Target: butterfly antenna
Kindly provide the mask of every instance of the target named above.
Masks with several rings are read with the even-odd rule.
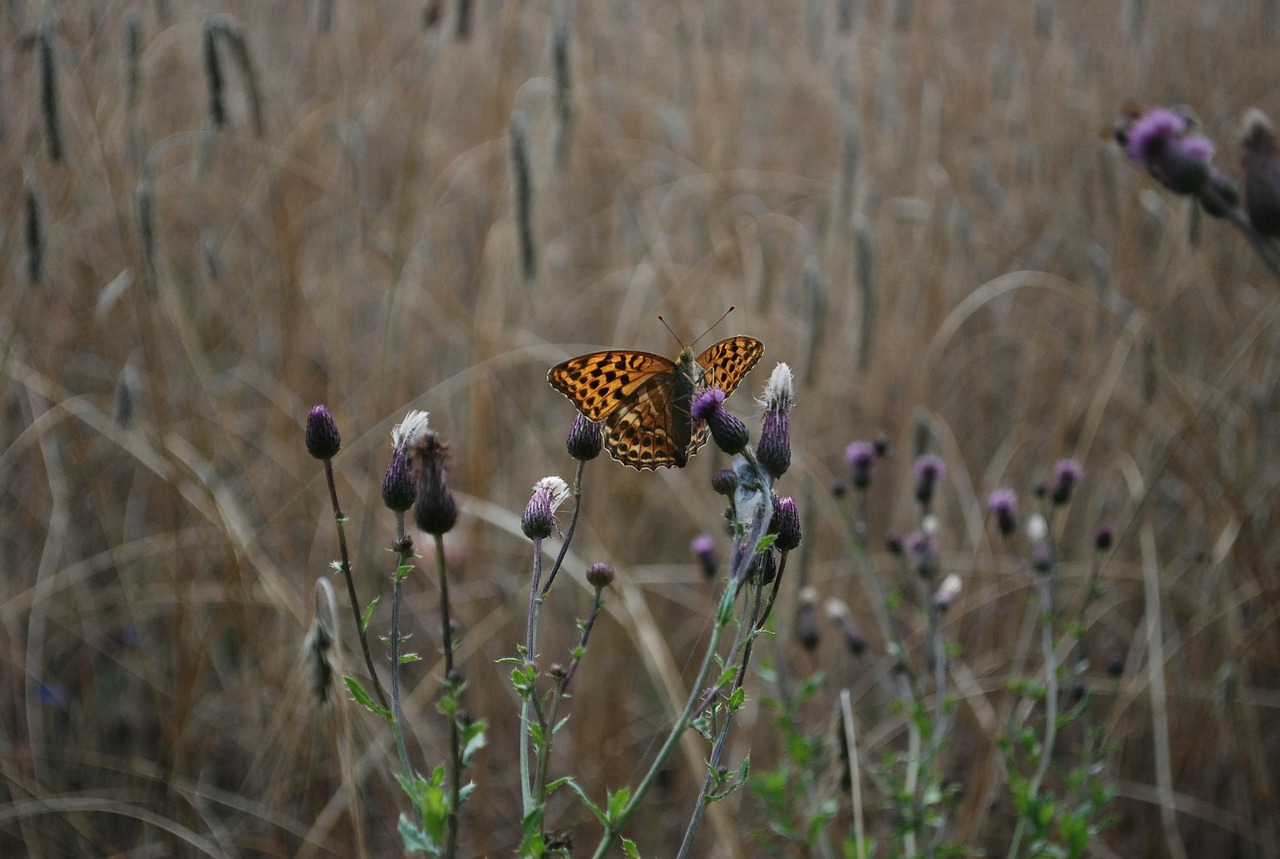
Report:
[[[693,341],[695,344],[704,337],[724,320],[735,308],[732,305],[718,320],[709,327]]]
[[[657,315],[659,320],[673,337],[677,342],[682,350],[686,348],[683,342],[661,315]]]

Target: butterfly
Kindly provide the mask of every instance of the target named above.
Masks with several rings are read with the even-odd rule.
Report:
[[[731,394],[764,353],[764,345],[753,337],[739,336],[720,340],[695,357],[692,347],[683,349],[676,361],[643,351],[611,350],[582,355],[554,366],[547,375],[550,385],[570,399],[583,415],[594,421],[602,421],[606,448],[615,459],[638,470],[672,466],[681,467],[705,443],[708,432],[705,422],[694,422],[689,410],[696,393],[713,386]]]

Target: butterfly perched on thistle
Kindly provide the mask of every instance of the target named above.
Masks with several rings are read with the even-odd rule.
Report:
[[[684,348],[675,361],[653,353],[628,350],[609,350],[582,355],[554,366],[547,375],[551,386],[569,398],[585,417],[603,423],[605,446],[616,460],[639,470],[683,465],[705,442],[709,431],[704,421],[694,421],[689,410],[696,393],[715,386],[729,396],[764,353],[764,345],[753,337],[737,336],[718,341],[696,356],[692,348]]]

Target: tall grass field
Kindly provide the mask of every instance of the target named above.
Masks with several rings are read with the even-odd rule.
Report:
[[[1252,108],[1280,118],[1280,10],[1274,0],[800,0],[760,3],[725,0],[385,0],[9,2],[0,5],[0,581],[0,855],[42,857],[387,857],[415,848],[446,856],[840,857],[933,856],[1280,857],[1280,453],[1280,285],[1273,242],[1167,188],[1115,140],[1116,118],[1165,104],[1216,145],[1214,168],[1241,180],[1241,120]],[[771,510],[796,512],[799,546],[744,541],[711,481],[732,460],[711,440],[682,468],[633,469],[602,455],[581,465],[565,449],[576,408],[546,382],[550,367],[597,349],[641,350],[669,357],[739,335],[760,339],[766,352],[724,407],[762,442],[763,390],[779,362],[791,368],[790,468],[772,478]],[[411,409],[428,411],[459,516],[441,535],[425,533],[382,503],[394,429]],[[461,783],[446,845],[414,841],[423,810],[401,782],[437,769]],[[531,487],[554,474],[579,492],[560,505],[548,536],[529,539]],[[310,456],[306,428],[315,405],[324,403],[342,437],[336,457]],[[555,741],[530,727],[535,701],[554,701]],[[553,588],[531,601],[535,563],[542,576],[567,544]],[[585,576],[590,564],[610,564],[615,578],[600,591]],[[455,749],[470,725],[484,735],[461,763]],[[530,760],[544,768],[545,802],[531,796]],[[606,807],[637,797],[613,832]],[[739,577],[758,597],[722,600]]]

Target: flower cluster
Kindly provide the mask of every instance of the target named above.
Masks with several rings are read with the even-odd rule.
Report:
[[[1115,137],[1131,159],[1145,167],[1156,180],[1176,194],[1194,196],[1209,215],[1228,219],[1262,237],[1280,237],[1280,175],[1275,134],[1270,121],[1261,111],[1252,108],[1245,116],[1239,142],[1242,150],[1243,194],[1237,181],[1213,164],[1216,147],[1207,136],[1193,132],[1194,122],[1183,112],[1162,107],[1147,109],[1131,108],[1116,126]]]

